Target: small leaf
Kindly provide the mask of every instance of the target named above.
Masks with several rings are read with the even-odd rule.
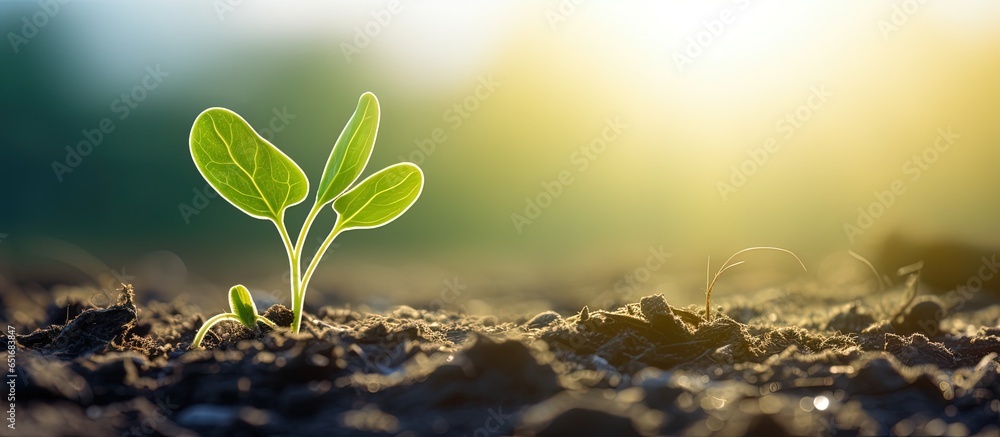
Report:
[[[375,142],[380,116],[379,104],[375,96],[369,92],[365,92],[360,98],[356,110],[341,133],[334,146],[328,159],[317,193],[317,205],[323,205],[332,201],[355,182],[367,164]]]
[[[339,214],[337,226],[344,230],[373,228],[385,225],[401,215],[414,203],[421,193],[423,186],[423,172],[413,163],[400,163],[388,167],[370,176],[334,201],[333,207]]]
[[[190,148],[193,160],[203,176],[222,197],[252,217],[280,222],[285,209],[304,200],[309,190],[308,180],[297,164],[273,145],[258,135],[246,121],[236,113],[224,108],[210,108],[201,113],[195,121],[190,134]]]
[[[258,314],[256,306],[249,292],[245,286],[241,285],[235,285],[230,289],[229,297],[231,312],[239,319],[242,324],[248,328],[253,328],[256,324]]]

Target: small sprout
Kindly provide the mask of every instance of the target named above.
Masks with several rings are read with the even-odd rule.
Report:
[[[246,287],[242,285],[236,285],[231,288],[229,295],[230,308],[232,313],[235,314],[241,323],[248,328],[253,328],[259,316],[255,303]]]
[[[237,208],[254,218],[269,220],[276,226],[289,260],[291,297],[293,317],[291,328],[296,334],[300,330],[305,296],[310,280],[325,252],[340,233],[348,230],[380,227],[396,219],[413,205],[423,190],[424,174],[417,165],[407,162],[388,166],[356,184],[372,153],[379,124],[380,110],[375,95],[365,92],[360,98],[355,111],[335,143],[327,161],[316,192],[314,202],[294,243],[287,229],[284,220],[286,208],[303,202],[309,193],[309,181],[302,169],[290,158],[261,136],[239,114],[224,108],[209,108],[197,116],[190,134],[190,149],[193,160],[200,173],[221,196]],[[336,221],[306,268],[302,270],[303,252],[307,235],[314,221],[325,206],[331,204],[337,215]],[[244,288],[230,295],[233,312],[214,317],[205,324],[228,319],[227,314],[244,324],[251,320],[259,320],[248,292]],[[195,343],[196,347],[207,329],[203,328]]]
[[[229,293],[230,313],[224,313],[214,316],[204,323],[197,333],[192,343],[191,348],[199,348],[205,336],[214,325],[226,320],[238,322],[250,329],[255,329],[258,321],[264,323],[273,329],[278,329],[277,325],[273,322],[265,317],[259,315],[255,304],[249,292],[245,286],[241,285],[236,285],[231,288]]]
[[[868,259],[852,250],[848,250],[848,254],[856,259],[866,265],[876,278],[879,287],[879,291],[883,291],[885,287],[885,282],[872,263]]]
[[[904,285],[906,291],[903,304],[888,320],[893,323],[900,319],[918,294],[918,284],[920,273],[924,266],[924,261],[920,261],[901,267],[897,271],[897,276],[906,277]],[[879,290],[882,291],[885,283],[890,283],[888,276],[884,279],[879,274],[873,265],[864,257],[849,249],[848,253],[853,257],[864,263],[872,271],[879,283]],[[880,302],[879,309],[883,314],[888,314]]]
[[[904,303],[894,315],[889,319],[890,323],[896,323],[896,320],[903,316],[906,310],[914,300],[918,293],[918,284],[920,272],[924,266],[924,261],[917,262],[900,268],[896,271],[898,276],[906,276],[905,285],[906,291],[906,295]]]
[[[709,267],[707,267],[706,288],[706,300],[705,317],[708,322],[712,321],[710,306],[710,301],[711,293],[715,283],[722,274],[729,269],[745,263],[745,260],[730,264],[735,257],[746,252],[760,250],[773,250],[787,253],[794,257],[803,269],[807,271],[806,267],[799,257],[789,250],[775,247],[751,247],[739,251],[734,254],[728,259],[723,264],[715,275],[709,282],[708,275],[710,272],[710,257],[709,260]]]

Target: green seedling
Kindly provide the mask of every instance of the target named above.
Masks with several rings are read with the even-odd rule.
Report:
[[[705,317],[707,321],[711,322],[710,299],[712,290],[719,277],[726,271],[741,264],[745,263],[745,261],[731,263],[735,257],[746,252],[761,250],[773,250],[787,253],[794,257],[803,269],[807,271],[806,267],[799,257],[792,252],[783,248],[771,247],[751,247],[739,251],[734,254],[728,259],[723,264],[709,282],[710,270],[710,259],[707,267],[706,276],[706,300]]]
[[[408,162],[391,165],[354,184],[367,164],[375,142],[380,116],[379,103],[372,93],[364,93],[360,98],[357,108],[338,138],[330,154],[315,194],[315,199],[294,244],[284,222],[284,213],[288,207],[301,203],[309,193],[309,181],[298,165],[276,147],[256,133],[246,121],[233,111],[223,108],[209,108],[196,117],[190,136],[190,150],[196,166],[202,175],[221,196],[240,210],[257,219],[270,220],[276,226],[286,250],[289,261],[292,310],[294,315],[291,330],[296,333],[300,330],[305,293],[318,264],[336,236],[347,230],[375,228],[385,225],[401,215],[417,200],[423,190],[424,176],[419,166]],[[329,233],[303,272],[301,264],[306,238],[314,221],[325,206],[331,204],[338,217]],[[231,314],[246,315],[237,317],[244,324],[256,310],[247,292],[240,294]],[[217,316],[205,323],[192,346],[198,347],[201,339]],[[235,319],[222,317],[218,321]]]
[[[230,290],[229,294],[230,312],[219,314],[209,319],[197,333],[193,342],[193,347],[198,347],[212,326],[223,321],[234,321],[240,323],[249,329],[255,329],[257,322],[262,322],[269,326],[273,329],[277,329],[277,325],[265,317],[259,315],[255,304],[248,290],[242,285],[235,285]]]

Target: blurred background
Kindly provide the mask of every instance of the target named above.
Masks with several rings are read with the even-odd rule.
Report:
[[[132,2],[44,0],[0,3],[2,119],[0,134],[0,268],[6,287],[44,292],[66,282],[104,288],[116,277],[136,283],[140,293],[167,300],[182,293],[221,309],[229,285],[244,282],[260,300],[287,301],[287,260],[273,224],[248,217],[208,189],[189,157],[188,134],[196,115],[209,106],[230,107],[301,165],[315,185],[334,142],[364,91],[374,91],[383,107],[380,132],[366,175],[395,161],[416,161],[427,174],[424,195],[402,218],[380,229],[343,234],[324,259],[307,301],[313,304],[348,301],[375,307],[401,303],[487,312],[502,302],[518,310],[588,304],[602,306],[659,291],[683,305],[700,301],[708,255],[715,270],[728,255],[747,246],[780,246],[797,252],[811,269],[805,274],[784,254],[759,253],[717,287],[720,296],[806,277],[870,289],[872,275],[845,251],[867,255],[884,274],[912,261],[937,257],[935,287],[943,290],[968,277],[999,244],[1000,201],[994,192],[1000,181],[1000,5],[983,2],[764,2],[458,1],[286,2],[242,0]],[[332,210],[319,218],[308,239],[315,248],[335,219]],[[294,236],[308,209],[308,203],[288,210],[287,224]]]

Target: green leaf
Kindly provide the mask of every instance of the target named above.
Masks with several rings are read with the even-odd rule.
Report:
[[[370,176],[334,201],[333,208],[339,214],[337,226],[342,230],[374,228],[387,224],[404,213],[416,200],[422,191],[424,179],[422,171],[413,163],[400,163],[388,167]]]
[[[380,113],[378,101],[372,93],[366,92],[360,98],[356,110],[339,136],[329,157],[317,192],[317,204],[321,206],[334,200],[356,181],[367,164],[375,142],[380,117]]]
[[[242,324],[248,328],[252,328],[255,326],[258,316],[256,305],[246,287],[242,285],[235,285],[230,289],[229,296],[229,300],[231,311],[239,320]]]
[[[190,134],[190,147],[193,160],[203,176],[222,197],[252,217],[280,222],[285,209],[304,200],[309,190],[308,180],[297,164],[273,145],[258,135],[246,121],[236,113],[224,108],[209,108],[200,114],[195,121]]]

